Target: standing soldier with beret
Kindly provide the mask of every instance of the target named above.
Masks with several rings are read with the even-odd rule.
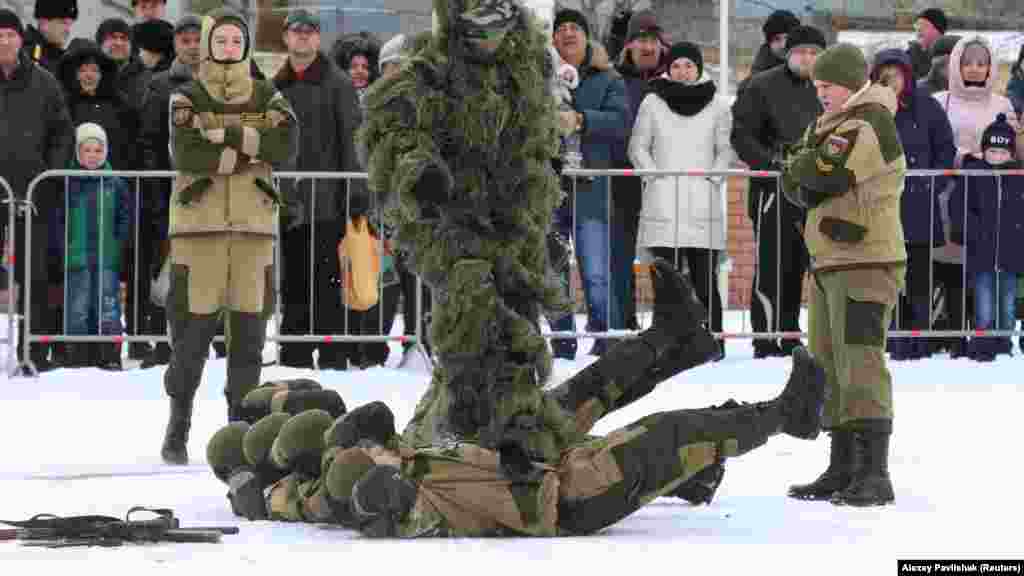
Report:
[[[164,386],[171,399],[171,413],[161,454],[166,463],[187,463],[186,445],[194,395],[199,385],[208,351],[223,312],[228,354],[226,390],[229,420],[241,419],[241,401],[259,382],[267,319],[273,308],[273,255],[279,197],[271,182],[271,167],[291,162],[297,149],[298,125],[288,101],[268,82],[252,80],[248,66],[253,47],[248,23],[237,13],[224,9],[211,12],[202,21],[199,70],[194,80],[178,88],[169,99],[172,161],[178,173],[171,199],[169,231],[170,240],[171,286],[167,304],[173,351]]]
[[[885,344],[892,311],[905,279],[906,255],[900,211],[906,164],[894,119],[898,104],[894,93],[883,86],[869,83],[867,62],[859,47],[841,43],[823,52],[814,63],[813,80],[824,111],[787,160],[782,186],[789,200],[809,210],[804,234],[811,260],[812,284],[809,308],[809,342],[812,353],[824,365],[828,379],[823,426],[832,433],[831,458],[827,471],[813,483],[790,487],[791,497],[860,506],[881,505],[895,501],[887,469],[888,449],[893,417],[891,376],[886,365]]]

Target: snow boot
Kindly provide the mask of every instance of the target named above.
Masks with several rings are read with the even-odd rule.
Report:
[[[785,420],[782,431],[787,434],[802,439],[815,439],[820,432],[826,380],[824,369],[814,359],[805,347],[799,345],[792,350],[792,370],[785,388],[778,398]]]
[[[855,469],[852,482],[844,489],[835,493],[830,501],[836,505],[847,505],[861,507],[886,505],[894,502],[894,492],[887,466],[889,441],[891,434],[891,428],[887,429],[884,425],[871,429],[859,430],[854,433],[854,448],[857,453]],[[882,420],[878,423],[889,423],[890,421]]]
[[[830,462],[828,468],[814,481],[808,484],[794,485],[789,488],[788,494],[791,498],[806,500],[828,500],[837,492],[844,490],[852,481],[855,454],[853,444],[853,431],[837,428],[831,432]]]
[[[170,397],[170,415],[161,452],[161,457],[166,464],[179,465],[187,465],[189,460],[186,447],[190,428],[193,403],[193,395]]]

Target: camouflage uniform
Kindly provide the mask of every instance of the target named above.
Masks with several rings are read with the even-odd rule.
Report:
[[[846,86],[854,92],[841,110],[823,115],[809,128],[802,142],[789,158],[783,184],[788,198],[809,209],[804,235],[811,258],[813,278],[809,307],[809,347],[829,375],[823,426],[833,431],[833,460],[827,482],[794,487],[794,496],[820,499],[849,486],[854,477],[855,454],[861,453],[861,475],[872,469],[888,481],[884,460],[893,417],[891,377],[886,364],[885,345],[893,306],[903,285],[906,255],[899,207],[907,165],[894,121],[898,101],[891,89],[867,83],[865,58],[857,47],[839,44],[819,56],[814,69],[815,79]]]
[[[201,61],[197,79],[179,88],[170,98],[171,144],[174,165],[179,174],[174,183],[169,228],[172,278],[168,304],[173,353],[165,378],[165,389],[173,402],[163,453],[168,462],[187,462],[185,448],[193,398],[200,382],[205,361],[220,318],[224,314],[228,354],[226,394],[230,420],[238,419],[241,400],[259,381],[266,324],[273,307],[273,251],[279,201],[271,180],[271,166],[289,162],[297,150],[298,125],[288,102],[268,82],[252,80],[248,66],[253,43],[244,19],[228,10],[217,10],[204,17],[201,36]],[[239,26],[247,36],[244,56],[238,63],[214,63],[210,51],[212,30],[223,22]],[[223,142],[211,140],[210,131],[223,129]]]

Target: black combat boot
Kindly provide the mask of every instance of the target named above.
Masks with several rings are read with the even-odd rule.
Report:
[[[852,480],[855,453],[853,447],[853,431],[841,428],[837,428],[831,432],[830,462],[828,468],[814,481],[808,484],[794,485],[789,488],[788,495],[793,498],[807,500],[829,500],[834,493],[844,490]]]
[[[857,465],[854,469],[852,482],[842,490],[832,495],[831,502],[836,505],[848,505],[861,507],[886,505],[895,501],[894,492],[887,467],[889,440],[892,430],[876,429],[874,430],[859,430],[854,433],[854,449],[858,455],[855,459]],[[883,420],[879,422],[890,422]]]
[[[193,402],[193,394],[170,397],[170,415],[161,452],[162,458],[166,464],[181,465],[187,465],[188,461],[187,448],[186,448],[190,427]]]
[[[813,358],[804,346],[798,346],[792,349],[792,370],[785,388],[778,398],[785,421],[782,432],[801,439],[815,439],[820,432],[826,377],[824,370]]]

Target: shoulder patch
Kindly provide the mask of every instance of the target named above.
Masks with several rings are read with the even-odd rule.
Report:
[[[178,127],[186,127],[191,125],[195,114],[191,102],[185,100],[172,103],[172,120],[174,125]]]
[[[892,115],[884,106],[877,104],[869,104],[861,108],[855,116],[871,126],[879,143],[880,151],[884,160],[887,164],[894,161],[904,154],[903,148],[898,136],[894,119]]]

